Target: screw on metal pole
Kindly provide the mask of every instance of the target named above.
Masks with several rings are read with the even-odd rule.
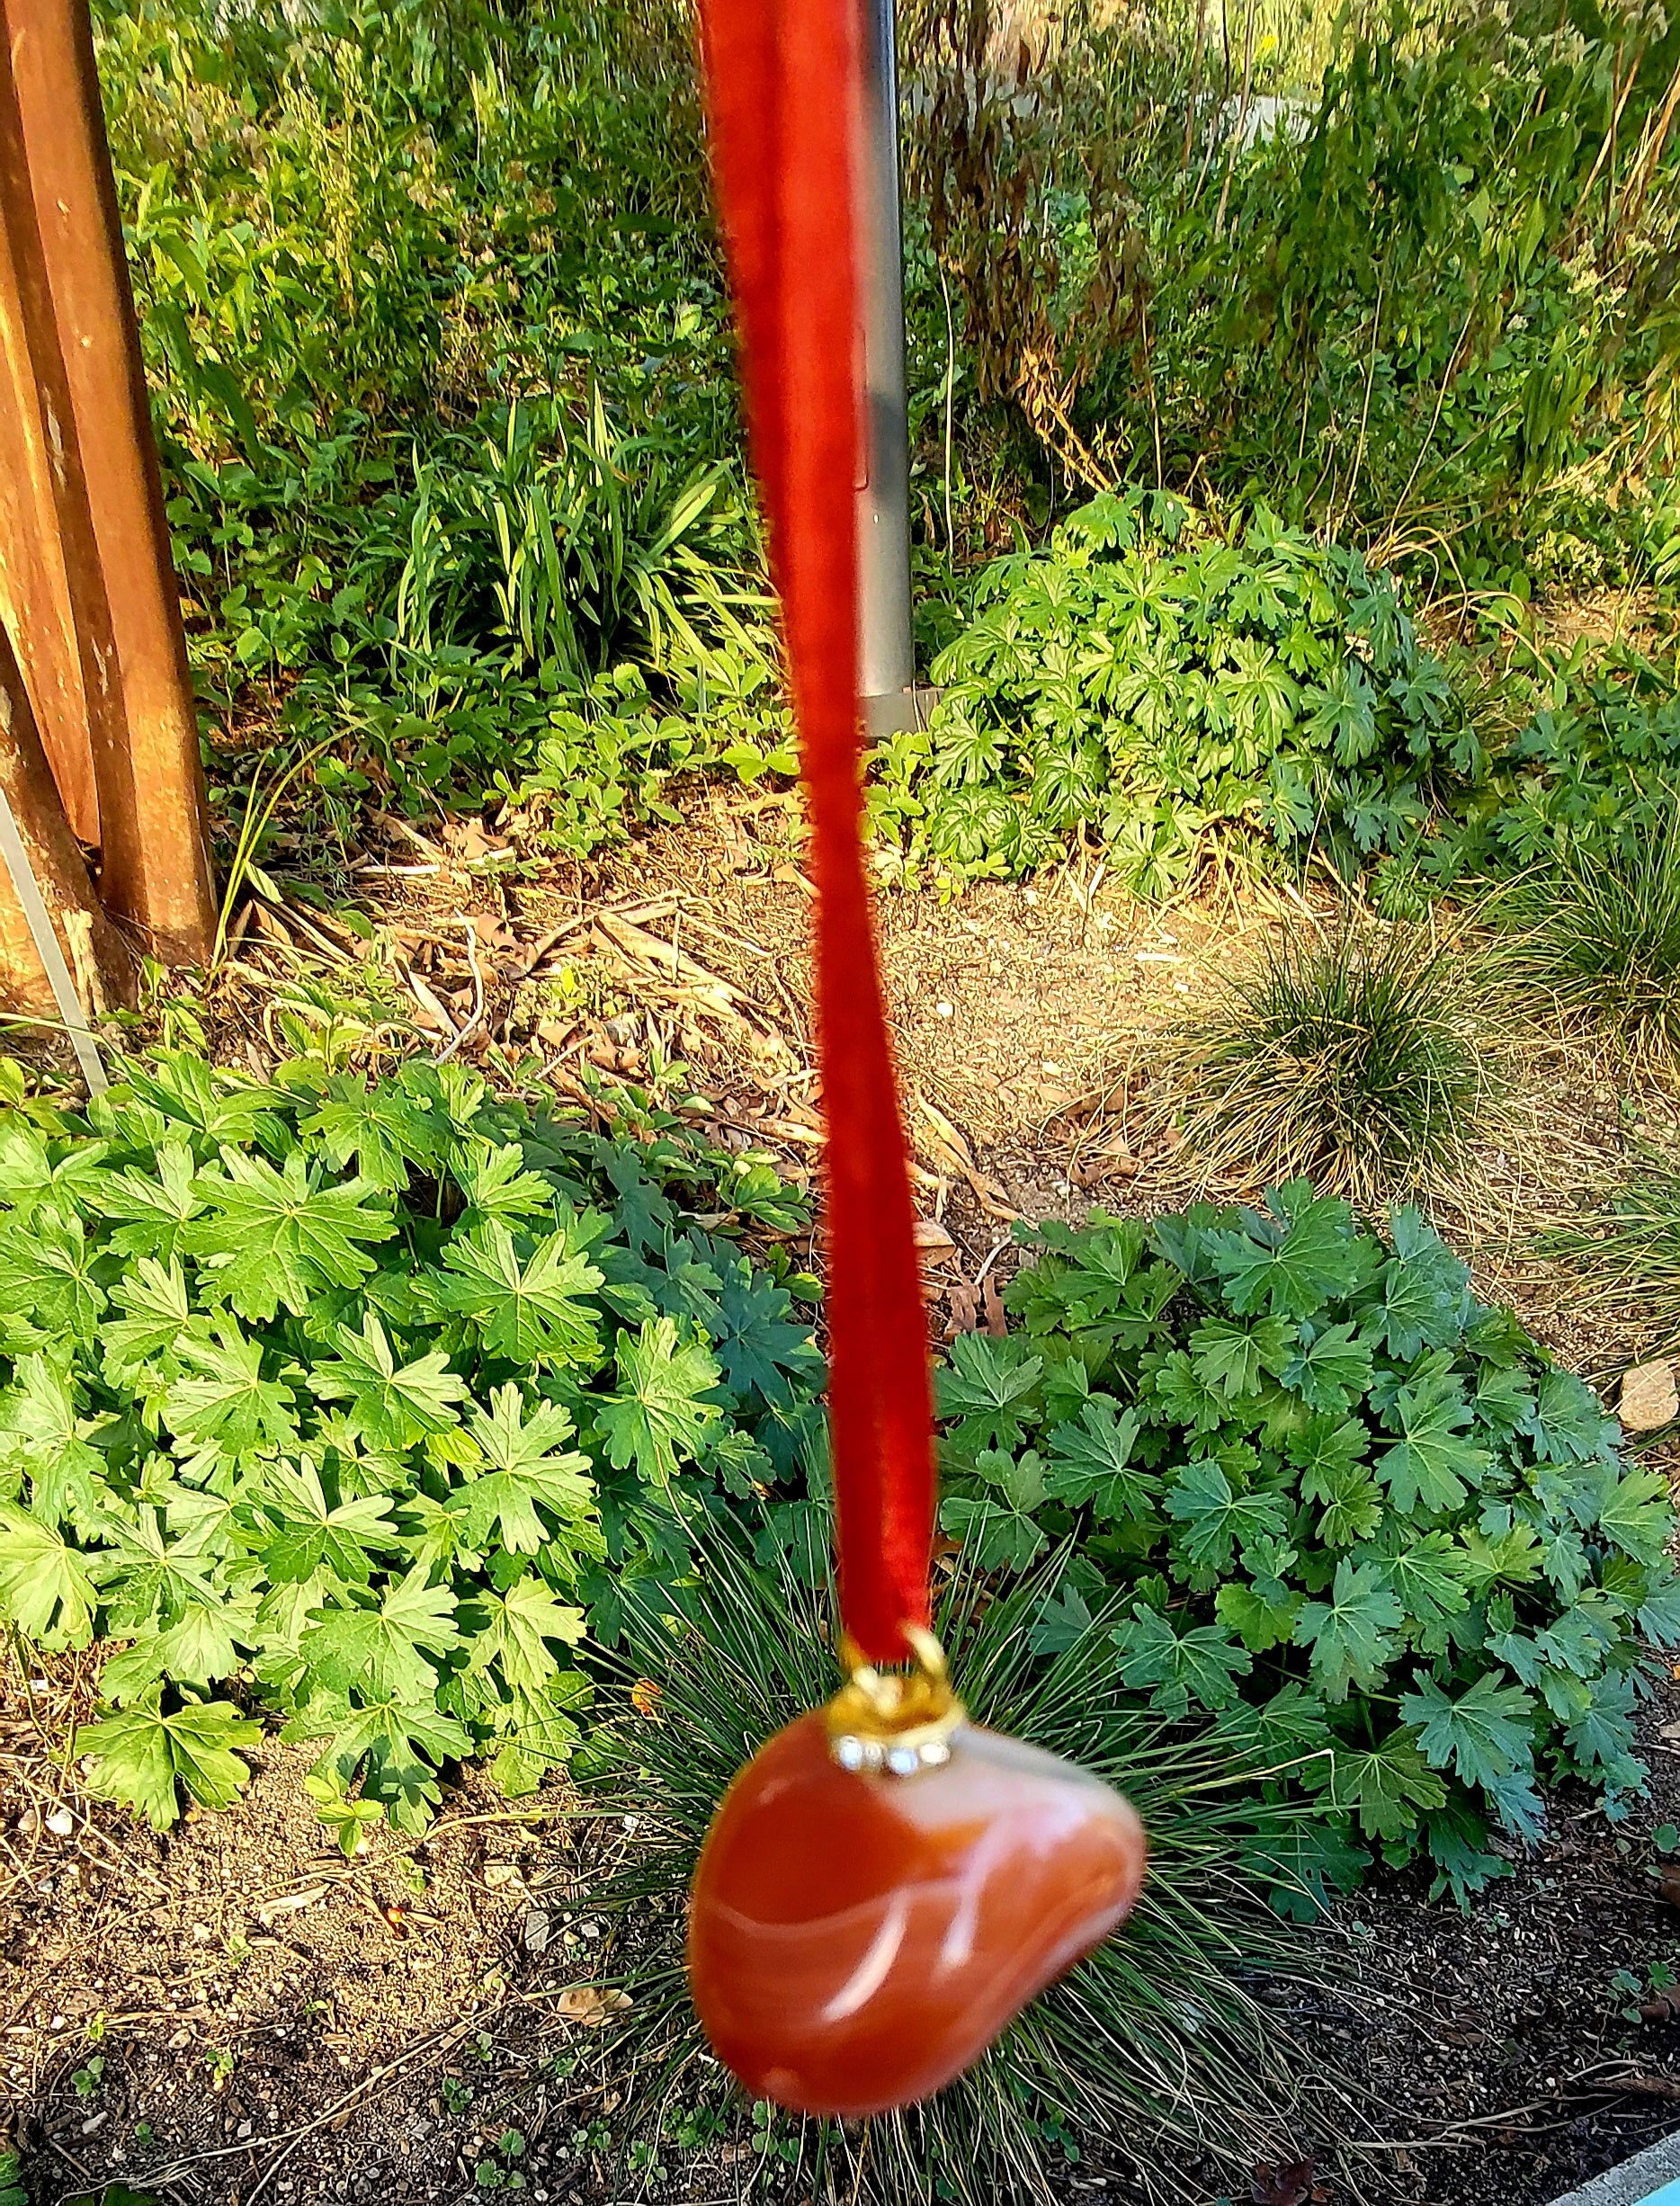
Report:
[[[866,404],[864,478],[859,486],[859,689],[867,732],[871,738],[923,724],[935,692],[916,687],[910,599],[907,413],[906,389],[895,8],[893,0],[858,0],[863,13],[863,156],[861,164],[863,319]]]

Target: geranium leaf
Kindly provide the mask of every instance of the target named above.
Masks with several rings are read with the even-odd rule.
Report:
[[[1422,1680],[1417,1691],[1401,1696],[1400,1710],[1404,1721],[1416,1728],[1421,1747],[1433,1768],[1452,1770],[1467,1785],[1484,1788],[1508,1820],[1519,1826],[1529,1811],[1523,1804],[1524,1793],[1532,1800],[1533,1697],[1525,1689],[1501,1683],[1503,1672],[1487,1672],[1454,1699],[1430,1677]]]
[[[1165,1505],[1167,1514],[1185,1528],[1180,1536],[1186,1553],[1195,1565],[1218,1572],[1228,1567],[1238,1542],[1263,1537],[1281,1537],[1287,1528],[1290,1512],[1287,1498],[1275,1491],[1237,1493],[1221,1463],[1210,1460],[1196,1460],[1188,1464],[1166,1487]]]
[[[583,1638],[585,1611],[559,1602],[539,1577],[527,1573],[504,1593],[487,1598],[488,1622],[471,1642],[470,1668],[483,1669],[495,1663],[509,1689],[534,1699],[545,1692],[559,1666],[549,1642],[573,1647]]]
[[[936,1407],[941,1419],[956,1421],[945,1442],[957,1458],[967,1460],[986,1448],[1013,1451],[1023,1444],[1031,1417],[1028,1405],[1043,1370],[1042,1361],[1013,1337],[998,1340],[982,1333],[964,1333],[952,1343],[949,1364],[935,1372]]]
[[[1307,1601],[1294,1626],[1294,1644],[1309,1648],[1311,1675],[1327,1702],[1344,1701],[1354,1687],[1367,1692],[1378,1685],[1394,1650],[1394,1637],[1405,1620],[1401,1606],[1381,1568],[1372,1563],[1356,1563],[1345,1555],[1337,1563],[1328,1601]]]
[[[526,1258],[520,1257],[507,1226],[495,1219],[453,1237],[443,1253],[444,1272],[432,1275],[428,1289],[440,1308],[469,1318],[481,1330],[486,1348],[513,1363],[593,1371],[601,1356],[600,1308],[595,1297],[603,1275],[582,1253],[586,1245],[575,1219],[537,1243]]]
[[[940,1527],[958,1540],[981,1571],[1002,1569],[1022,1572],[1048,1547],[1048,1539],[1030,1514],[1007,1502],[960,1495],[946,1496],[940,1508]]]
[[[550,1543],[573,1558],[603,1551],[589,1458],[576,1451],[559,1451],[576,1434],[570,1413],[559,1406],[539,1402],[528,1413],[519,1388],[510,1385],[496,1389],[489,1412],[474,1408],[467,1426],[483,1463],[465,1466],[469,1481],[451,1494],[448,1507],[460,1516],[467,1540],[479,1546],[495,1532],[510,1551],[532,1554]],[[538,1510],[539,1503],[548,1514],[548,1523]]]
[[[26,1639],[49,1646],[84,1647],[88,1643],[98,1596],[85,1558],[65,1540],[56,1525],[9,1503],[0,1502],[0,1610]]]
[[[235,1750],[256,1745],[262,1728],[227,1701],[189,1701],[171,1713],[163,1713],[155,1702],[142,1702],[77,1728],[73,1751],[95,1759],[88,1787],[95,1795],[139,1808],[156,1829],[169,1828],[180,1817],[179,1782],[199,1806],[219,1810],[231,1804],[249,1780],[249,1771]]]
[[[263,1376],[264,1351],[260,1341],[245,1337],[232,1324],[219,1324],[213,1339],[182,1336],[176,1353],[186,1372],[171,1385],[163,1399],[163,1415],[182,1440],[201,1447],[213,1443],[230,1456],[245,1456],[263,1449],[284,1449],[296,1443],[299,1433],[291,1392],[283,1383]]]
[[[326,1287],[353,1287],[376,1269],[366,1246],[388,1239],[396,1228],[388,1210],[367,1204],[362,1198],[379,1192],[360,1178],[333,1186],[301,1148],[291,1152],[280,1173],[263,1158],[224,1148],[219,1167],[201,1172],[195,1185],[206,1206],[206,1214],[183,1228],[178,1240],[183,1249],[205,1260],[216,1291],[247,1319],[266,1322],[281,1306],[299,1317],[308,1310],[312,1295]]]
[[[1135,1408],[1118,1412],[1110,1399],[1095,1398],[1086,1402],[1077,1420],[1056,1425],[1049,1439],[1049,1460],[1044,1474],[1044,1494],[1071,1507],[1089,1506],[1096,1521],[1109,1523],[1148,1518],[1161,1485],[1157,1476],[1130,1460],[1142,1426],[1142,1418]]]
[[[309,1670],[332,1690],[364,1690],[369,1697],[419,1703],[430,1701],[437,1690],[438,1673],[427,1657],[444,1657],[460,1643],[454,1621],[455,1598],[447,1586],[429,1586],[424,1570],[417,1567],[378,1595],[360,1602],[345,1589],[344,1605],[317,1610],[300,1641],[300,1656]]]
[[[1264,1309],[1280,1317],[1303,1319],[1316,1316],[1327,1301],[1351,1292],[1368,1266],[1347,1205],[1334,1198],[1315,1198],[1303,1182],[1273,1192],[1274,1211],[1266,1217],[1252,1212],[1247,1231],[1220,1230],[1208,1237],[1209,1252],[1234,1311],[1243,1315]]]
[[[1461,1436],[1471,1421],[1470,1407],[1455,1387],[1432,1382],[1401,1388],[1386,1422],[1401,1434],[1399,1442],[1379,1456],[1373,1469],[1387,1487],[1393,1507],[1407,1514],[1420,1506],[1430,1513],[1449,1510],[1462,1503],[1470,1487],[1477,1483],[1490,1461],[1487,1451]]]
[[[1131,1617],[1114,1628],[1112,1637],[1119,1652],[1121,1676],[1127,1686],[1150,1690],[1150,1705],[1170,1719],[1184,1717],[1193,1700],[1211,1712],[1227,1708],[1237,1697],[1236,1679],[1248,1675],[1254,1666],[1248,1650],[1215,1626],[1193,1626],[1178,1632],[1169,1619],[1142,1603],[1137,1604]]]
[[[668,1484],[681,1462],[696,1458],[719,1413],[714,1394],[720,1374],[716,1362],[701,1342],[681,1339],[674,1318],[662,1317],[643,1323],[637,1334],[620,1333],[616,1352],[617,1389],[594,1407],[613,1466],[622,1469],[633,1464],[642,1478],[658,1485]]]
[[[379,1316],[365,1311],[360,1335],[344,1326],[335,1328],[336,1359],[317,1362],[311,1374],[315,1392],[324,1399],[349,1401],[351,1426],[375,1450],[404,1451],[428,1435],[444,1431],[458,1421],[456,1405],[468,1398],[467,1383],[451,1369],[442,1351],[424,1354],[399,1366]]]
[[[1416,1830],[1421,1813],[1443,1807],[1447,1789],[1425,1757],[1413,1732],[1404,1728],[1392,1732],[1380,1746],[1367,1748],[1336,1746],[1327,1762],[1313,1761],[1303,1766],[1304,1781],[1309,1789],[1320,1791],[1326,1806],[1356,1817],[1363,1835],[1382,1842],[1404,1841]]]

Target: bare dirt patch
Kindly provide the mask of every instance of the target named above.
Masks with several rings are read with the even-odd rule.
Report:
[[[576,1921],[564,1790],[513,1806],[476,1771],[464,1771],[424,1839],[382,1834],[353,1865],[330,1844],[301,1782],[312,1755],[267,1736],[243,1799],[221,1816],[192,1810],[165,1835],[85,1795],[60,1755],[70,1719],[90,1697],[85,1666],[60,1661],[27,1673],[9,1664],[0,1709],[4,1773],[0,2081],[26,2147],[34,2201],[76,2198],[115,2175],[179,2201],[447,2200],[474,2192],[477,2166],[497,2163],[509,2091],[541,2071],[567,2032],[601,1926]],[[520,2094],[523,2118],[541,2128],[567,2096],[539,2083]]]

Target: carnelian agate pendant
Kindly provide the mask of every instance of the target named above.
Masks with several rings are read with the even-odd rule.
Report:
[[[970,1724],[945,1681],[943,1658],[931,1635],[907,1629],[921,1666],[910,1678],[879,1675],[860,1662],[829,1708],[805,1715],[770,1739],[731,1784],[710,1831],[693,1881],[688,1959],[696,2011],[717,2053],[755,2095],[806,2113],[862,2117],[928,2096],[966,2068],[1026,2003],[1098,1943],[1130,1913],[1145,1877],[1147,1838],[1132,1806],[1102,1781],[1046,1752]]]

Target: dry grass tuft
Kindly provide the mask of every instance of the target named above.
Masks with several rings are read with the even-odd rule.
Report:
[[[1564,845],[1488,900],[1487,915],[1501,937],[1500,966],[1514,993],[1542,990],[1554,1000],[1567,1024],[1591,1035],[1622,1071],[1639,1080],[1668,1076],[1680,1065],[1680,792],[1669,791],[1661,821],[1651,830],[1614,839],[1593,837]]]
[[[1467,1173],[1471,1143],[1488,1134],[1504,1086],[1495,1069],[1497,1032],[1479,960],[1443,942],[1425,924],[1385,924],[1347,907],[1316,933],[1300,930],[1269,937],[1258,958],[1226,978],[1215,1001],[1169,1040],[1165,1060],[1166,1104],[1180,1123],[1182,1156],[1193,1159],[1202,1183],[1227,1178],[1258,1185],[1304,1176],[1367,1209],[1413,1192],[1454,1192]]]

